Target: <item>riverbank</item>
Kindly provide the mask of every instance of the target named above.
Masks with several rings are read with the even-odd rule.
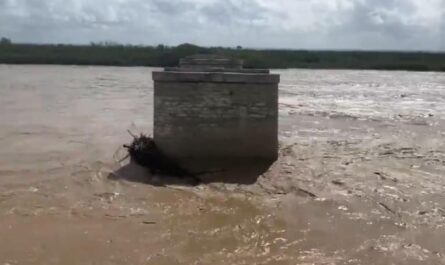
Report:
[[[355,69],[388,70],[429,71],[445,71],[445,53],[423,52],[365,51],[324,51],[248,49],[240,48],[225,48],[219,47],[213,48],[201,47],[189,44],[184,44],[174,47],[170,47],[162,45],[154,46],[139,46],[111,44],[72,45],[46,45],[5,43],[0,45],[0,64],[44,64],[67,65],[91,65],[114,66],[144,66],[161,67],[176,66],[180,58],[195,54],[222,54],[244,59],[246,68],[269,68],[276,69],[297,68],[320,69]]]

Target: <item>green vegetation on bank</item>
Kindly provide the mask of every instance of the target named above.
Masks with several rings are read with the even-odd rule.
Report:
[[[244,60],[246,68],[303,68],[326,69],[374,69],[397,70],[430,71],[445,71],[445,53],[411,52],[382,52],[360,51],[314,51],[298,50],[248,49],[241,48],[201,47],[189,44],[184,44],[174,47],[170,47],[162,45],[154,46],[139,46],[104,43],[87,45],[47,45],[25,44],[15,44],[3,37],[0,41],[0,63],[7,64],[54,64],[77,65],[103,65],[126,66],[157,66],[161,67],[176,66],[180,58],[195,54],[221,54],[238,57]]]

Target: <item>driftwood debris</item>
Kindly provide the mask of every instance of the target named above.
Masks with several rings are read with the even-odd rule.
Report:
[[[198,185],[203,181],[197,176],[220,173],[227,170],[222,169],[206,170],[199,172],[192,172],[184,168],[175,160],[164,154],[157,146],[153,138],[149,136],[142,134],[138,136],[129,131],[128,131],[133,138],[131,145],[125,145],[122,147],[126,148],[131,159],[139,165],[148,169],[152,175],[156,175],[180,178],[186,178],[192,181],[193,185]]]
[[[124,145],[125,149],[126,147],[132,160],[138,164],[150,170],[150,173],[155,174],[167,175],[177,177],[190,177],[194,175],[181,167],[177,162],[163,154],[156,145],[154,141],[151,137],[141,134],[137,136],[129,132],[133,137],[133,142],[129,145]]]

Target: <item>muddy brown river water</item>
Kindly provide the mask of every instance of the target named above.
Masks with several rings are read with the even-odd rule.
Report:
[[[253,185],[214,183],[193,187],[175,179],[163,186],[153,184],[157,177],[138,167],[119,160],[126,155],[120,145],[132,141],[126,130],[151,133],[153,96],[150,68],[81,67],[73,66],[24,66],[0,65],[0,264],[313,264],[445,264],[445,73],[429,73],[370,71],[282,70],[280,90],[280,159]]]

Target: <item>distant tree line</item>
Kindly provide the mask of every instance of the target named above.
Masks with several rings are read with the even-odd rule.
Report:
[[[11,40],[7,38],[3,37],[0,39],[0,45],[8,45],[12,44]]]
[[[184,44],[173,47],[163,45],[153,46],[122,45],[108,42],[94,43],[87,45],[70,45],[60,44],[54,45],[18,44],[12,43],[8,38],[0,38],[0,63],[9,64],[51,64],[74,65],[102,65],[125,66],[154,66],[159,67],[176,66],[181,58],[195,54],[218,54],[236,57],[244,60],[246,68],[300,68],[323,69],[371,69],[429,71],[445,71],[445,53],[419,52],[388,52],[366,51],[318,51],[296,50],[254,49],[247,49],[239,46],[235,48],[211,47],[201,47],[190,44]]]

